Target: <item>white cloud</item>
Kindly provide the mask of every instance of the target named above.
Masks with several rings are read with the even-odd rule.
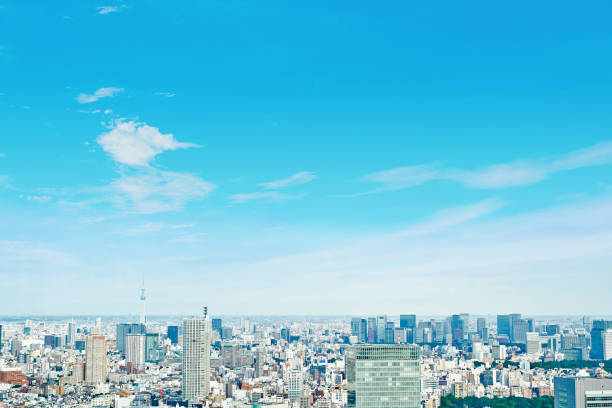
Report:
[[[302,171],[288,177],[284,179],[277,180],[259,184],[262,187],[266,189],[276,189],[288,187],[294,185],[304,184],[309,182],[315,179],[316,175],[310,172],[306,171]]]
[[[28,201],[31,201],[40,203],[44,203],[49,201],[53,198],[51,196],[47,195],[29,195],[24,198]]]
[[[120,163],[135,166],[147,166],[156,156],[164,151],[197,147],[195,144],[178,142],[171,133],[163,134],[156,128],[140,122],[118,120],[113,122],[111,129],[98,137],[97,141],[104,151],[111,155],[114,160]]]
[[[154,92],[155,97],[156,96],[160,96],[168,98],[171,98],[177,95],[173,92],[163,91],[159,91],[161,92]]]
[[[231,195],[230,198],[233,202],[238,203],[244,203],[249,201],[258,200],[266,201],[270,202],[279,203],[287,201],[292,199],[296,199],[300,198],[304,196],[303,194],[293,195],[281,193],[277,191],[257,191],[259,192],[246,193],[242,193]]]
[[[101,88],[97,90],[92,94],[90,95],[83,93],[79,94],[76,99],[79,103],[84,104],[95,102],[102,98],[112,97],[123,91],[123,88],[107,87],[105,88]]]
[[[102,15],[120,11],[119,10],[119,8],[115,6],[99,6],[101,7],[97,7],[98,13]]]
[[[552,173],[572,170],[583,167],[612,164],[612,142],[604,142],[562,155],[532,160],[520,160],[512,162],[493,165],[474,170],[468,170],[445,168],[439,163],[396,168],[372,173],[362,177],[360,181],[378,183],[379,187],[373,190],[345,196],[350,197],[387,191],[393,191],[420,185],[430,181],[439,180],[454,181],[460,183],[469,188],[480,189],[500,189],[531,185],[544,180],[549,177]]]
[[[177,236],[173,238],[168,239],[166,242],[171,243],[192,243],[201,242],[203,239],[204,233],[193,233],[191,234],[185,234]]]
[[[217,186],[191,174],[170,172],[149,168],[130,175],[123,175],[118,179],[112,182],[108,189],[110,195],[109,199],[129,212],[147,214],[178,210],[183,208],[188,202],[200,200],[209,194]]]

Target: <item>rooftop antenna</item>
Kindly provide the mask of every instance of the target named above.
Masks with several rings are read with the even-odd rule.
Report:
[[[144,280],[144,276],[143,278],[141,292],[140,296],[141,306],[140,324],[145,324],[146,299],[145,293]]]
[[[208,308],[205,304],[205,306],[203,306],[203,316],[206,320],[206,318],[208,314]]]

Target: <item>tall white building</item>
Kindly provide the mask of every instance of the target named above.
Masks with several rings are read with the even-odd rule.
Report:
[[[67,340],[67,344],[69,345],[73,345],[75,344],[76,336],[76,327],[74,322],[70,322],[68,323]]]
[[[98,335],[88,335],[86,339],[86,353],[85,376],[85,381],[90,384],[104,383],[106,380],[107,369],[106,358],[106,340],[104,336]]]
[[[146,334],[128,334],[126,337],[126,361],[131,368],[132,372],[137,371],[144,371],[145,367],[145,346]]]
[[[294,402],[299,400],[303,393],[303,378],[301,370],[297,369],[290,369],[286,374],[285,379],[288,396],[291,402]]]
[[[205,307],[203,318],[193,318],[185,319],[183,323],[183,329],[182,370],[183,374],[182,393],[184,399],[192,402],[196,402],[200,398],[208,395],[210,391],[210,354],[211,322]]]
[[[603,340],[603,358],[604,360],[608,360],[612,359],[612,329],[608,329],[602,334]]]

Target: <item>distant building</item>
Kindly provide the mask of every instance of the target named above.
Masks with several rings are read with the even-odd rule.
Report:
[[[142,334],[130,334],[126,336],[126,360],[128,371],[128,373],[139,373],[145,371],[145,353],[146,355],[145,343],[146,335]]]
[[[124,356],[126,352],[126,336],[130,334],[146,334],[146,327],[144,324],[136,323],[121,323],[116,325],[116,346],[119,351]]]
[[[106,340],[104,336],[100,335],[88,335],[86,339],[86,354],[85,377],[85,381],[90,384],[104,383],[106,380],[107,369],[106,360]]]
[[[612,359],[612,329],[607,329],[606,331],[602,333],[603,341],[603,360],[608,360]]]
[[[348,404],[348,408],[420,408],[421,396],[420,363],[420,350],[418,346],[412,345],[387,344],[383,345],[353,345],[346,352],[346,369]]]
[[[233,343],[227,343],[222,345],[222,351],[223,365],[228,368],[236,368],[242,365],[241,358],[241,348],[239,344]]]
[[[604,320],[595,320],[592,325],[591,336],[591,353],[590,357],[593,359],[600,360],[604,359],[604,334],[608,329],[612,329],[612,321]]]
[[[167,337],[170,341],[172,345],[174,345],[178,344],[178,334],[179,330],[178,326],[168,326],[167,329]]]
[[[556,377],[554,380],[554,408],[596,408],[612,407],[612,378],[574,377]]]
[[[68,323],[67,334],[67,344],[73,346],[76,340],[76,326],[74,322],[70,322]]]
[[[212,325],[212,330],[218,332],[220,337],[224,336],[223,335],[222,328],[222,319],[220,318],[213,318],[211,319]]]

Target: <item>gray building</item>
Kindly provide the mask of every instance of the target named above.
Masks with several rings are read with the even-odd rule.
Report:
[[[419,347],[415,345],[399,344],[389,344],[379,345],[364,344],[351,346],[347,351],[346,358],[346,367],[348,402],[348,408],[417,408],[421,406],[420,353]]]
[[[556,377],[554,380],[554,408],[599,408],[612,407],[612,378],[574,377]]]

